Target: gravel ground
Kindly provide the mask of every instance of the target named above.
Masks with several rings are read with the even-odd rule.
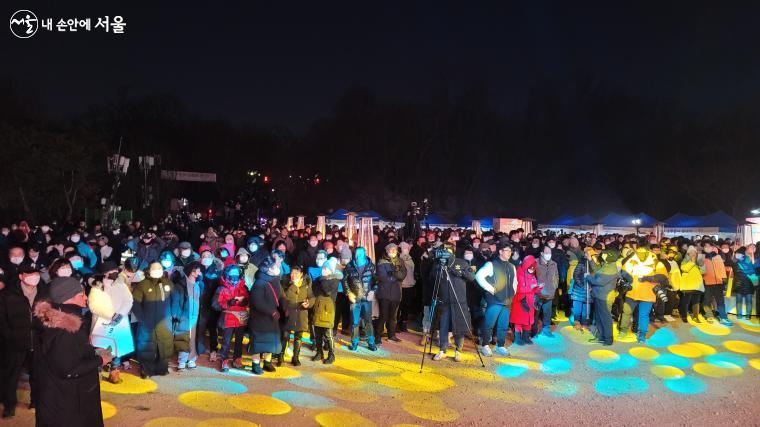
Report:
[[[597,425],[760,425],[756,404],[760,399],[760,326],[755,320],[728,328],[715,325],[683,324],[680,320],[664,325],[651,325],[647,346],[617,341],[611,348],[588,343],[589,333],[576,331],[564,321],[558,325],[553,338],[539,337],[535,346],[511,346],[512,357],[487,357],[482,368],[472,345],[467,345],[462,362],[426,360],[424,373],[419,374],[420,336],[410,332],[399,334],[403,343],[385,343],[376,354],[363,349],[355,354],[341,347],[333,367],[310,361],[311,351],[305,349],[301,368],[284,367],[276,373],[257,377],[246,371],[217,372],[204,355],[195,371],[142,380],[126,373],[124,383],[117,386],[102,383],[105,426],[183,426],[320,425],[346,427],[352,425],[432,425],[439,424],[492,426],[519,423],[525,425]],[[20,403],[15,419],[0,424],[11,426],[33,426],[33,413]],[[28,390],[19,390],[22,401],[28,401]]]

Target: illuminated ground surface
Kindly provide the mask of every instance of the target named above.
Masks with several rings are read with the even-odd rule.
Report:
[[[558,326],[554,338],[538,337],[536,346],[512,347],[513,356],[486,358],[486,368],[481,368],[473,350],[458,364],[449,359],[439,362],[426,361],[425,373],[419,374],[419,336],[401,333],[404,343],[384,345],[378,353],[339,351],[335,365],[330,367],[310,361],[311,351],[307,351],[301,368],[282,367],[277,373],[254,378],[250,372],[233,371],[223,374],[203,365],[194,372],[144,380],[127,374],[122,385],[103,384],[102,399],[106,426],[188,427],[192,426],[315,425],[347,427],[353,425],[431,425],[440,422],[467,425],[503,425],[515,422],[525,425],[631,424],[662,425],[714,425],[718,423],[757,424],[756,402],[760,400],[760,326],[755,319],[729,328],[717,325],[672,323],[660,329],[651,327],[648,346],[620,342],[609,348],[587,343],[589,334],[576,332],[565,321]],[[15,420],[2,425],[32,425],[32,413],[20,405]],[[22,400],[28,400],[28,392],[20,390]]]

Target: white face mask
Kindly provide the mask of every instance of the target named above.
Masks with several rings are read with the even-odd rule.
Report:
[[[37,286],[42,278],[37,273],[26,278],[24,281],[27,285],[33,286]]]
[[[67,268],[61,268],[57,271],[57,275],[60,277],[69,277],[72,275],[72,271],[70,268],[66,267]]]
[[[24,258],[22,257],[11,257],[10,260],[11,263],[15,265],[20,265],[23,261]]]
[[[549,248],[554,249],[556,247],[556,243],[552,242],[551,242],[549,243],[548,244]]]
[[[464,259],[468,261],[472,261],[473,257],[473,255],[471,254],[465,254],[464,257]]]
[[[186,249],[181,251],[181,256],[184,258],[189,258],[192,253],[192,251],[188,249]]]
[[[551,260],[551,254],[543,253],[542,255],[543,259],[547,261],[547,262]]]
[[[532,247],[534,248],[538,248],[540,245],[537,243],[532,243]]]
[[[72,235],[70,239],[72,243],[78,243],[80,240],[80,236],[78,235]]]
[[[326,259],[319,257],[321,258],[317,258],[316,261],[317,266],[321,268],[324,264],[326,261]]]
[[[163,270],[151,269],[149,272],[149,276],[154,279],[158,279],[162,277],[163,275]]]
[[[741,254],[737,254],[735,255],[736,259],[740,261],[744,259],[745,255]]]
[[[244,264],[248,263],[249,259],[250,258],[246,255],[241,255],[239,258],[239,262],[240,264]]]
[[[213,263],[213,258],[209,257],[205,258],[204,257],[201,261],[201,264],[206,267],[208,267],[212,265]]]
[[[250,244],[248,248],[252,254],[258,250],[258,246],[254,244]]]

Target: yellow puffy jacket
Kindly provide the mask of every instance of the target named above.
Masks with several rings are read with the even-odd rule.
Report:
[[[680,291],[681,287],[682,277],[680,268],[677,262],[673,260],[669,260],[670,268],[669,279],[671,286],[674,291]]]
[[[698,264],[687,255],[684,258],[681,263],[681,280],[680,291],[697,291],[704,290],[703,285],[703,269]]]
[[[637,253],[630,257],[622,267],[633,277],[632,290],[627,293],[626,297],[639,301],[656,302],[656,297],[653,291],[656,282],[644,281],[640,281],[640,277],[651,276],[661,274],[668,278],[668,271],[664,264],[653,253],[648,252],[644,260],[641,260]]]

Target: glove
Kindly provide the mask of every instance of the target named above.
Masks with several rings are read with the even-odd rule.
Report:
[[[280,311],[274,311],[271,315],[272,320],[276,320],[275,321],[279,320],[281,316],[279,312]]]
[[[115,313],[112,318],[111,321],[111,322],[113,325],[117,325],[122,319],[123,317],[124,316],[119,313]]]

